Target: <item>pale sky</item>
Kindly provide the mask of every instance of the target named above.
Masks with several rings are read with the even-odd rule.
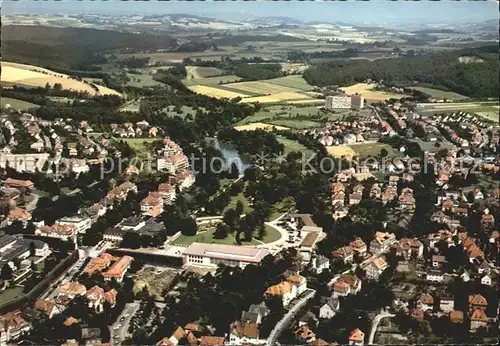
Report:
[[[2,13],[7,14],[123,14],[131,15],[136,14],[168,14],[179,13],[206,16],[215,16],[220,19],[231,19],[241,15],[264,16],[276,16],[289,17],[305,21],[340,22],[356,24],[384,24],[408,22],[412,24],[421,23],[464,23],[477,22],[499,18],[498,2],[493,0],[485,1],[454,1],[450,0],[434,1],[398,1],[382,0],[360,1],[355,0],[343,1],[314,1],[280,1],[276,2],[264,1],[193,1],[187,2],[150,0],[149,2],[139,1],[99,0],[95,1],[85,0],[40,1],[26,0],[3,0],[2,7]]]

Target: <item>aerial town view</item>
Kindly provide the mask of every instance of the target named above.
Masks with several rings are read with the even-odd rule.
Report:
[[[500,224],[499,27],[498,1],[243,2],[235,1],[2,1],[1,6],[0,195],[0,346],[14,345],[109,346],[114,345],[203,346],[493,344],[499,343]]]

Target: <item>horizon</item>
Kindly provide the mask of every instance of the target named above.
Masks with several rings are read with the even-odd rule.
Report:
[[[363,1],[337,2],[269,2],[265,1],[239,2],[222,2],[218,1],[194,2],[165,2],[161,1],[139,2],[126,2],[117,0],[93,2],[70,0],[47,2],[21,1],[5,0],[1,2],[3,15],[49,15],[53,14],[72,15],[92,14],[99,15],[147,15],[156,14],[160,15],[179,14],[192,15],[230,21],[242,19],[246,16],[258,18],[280,17],[289,18],[306,22],[322,22],[326,23],[343,22],[347,24],[367,25],[416,24],[452,24],[476,22],[499,19],[498,5],[497,1],[465,2],[446,1],[434,2],[399,2],[380,0],[367,2]],[[120,7],[115,6],[119,1]],[[441,15],[446,12],[446,16]]]

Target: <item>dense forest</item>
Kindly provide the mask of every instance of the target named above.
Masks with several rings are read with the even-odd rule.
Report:
[[[234,72],[237,76],[241,77],[245,80],[259,80],[277,78],[283,76],[283,72],[281,70],[281,64],[250,64],[244,63],[239,65],[235,68]]]
[[[498,97],[499,82],[498,77],[499,70],[498,59],[498,45],[452,52],[431,54],[415,57],[402,57],[391,59],[381,59],[373,61],[363,60],[339,60],[312,66],[305,71],[304,76],[308,83],[319,86],[334,85],[349,85],[369,79],[377,81],[383,80],[387,85],[408,85],[417,82],[430,84],[471,97]],[[463,63],[458,60],[463,56],[473,56],[479,58],[481,62],[471,63]]]
[[[133,48],[138,51],[144,50],[171,49],[177,47],[177,40],[167,35],[137,34],[86,28],[63,28],[40,26],[3,26],[2,31],[2,58],[7,61],[12,61],[43,66],[49,68],[58,68],[80,70],[88,70],[89,66],[106,62],[105,56],[100,55],[102,52],[123,49]]]

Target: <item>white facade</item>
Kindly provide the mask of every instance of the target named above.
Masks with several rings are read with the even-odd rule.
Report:
[[[88,229],[91,227],[92,222],[90,218],[89,217],[81,216],[73,216],[71,217],[65,217],[60,219],[56,221],[57,224],[64,225],[73,225],[75,228],[75,232],[78,233],[83,233]]]

